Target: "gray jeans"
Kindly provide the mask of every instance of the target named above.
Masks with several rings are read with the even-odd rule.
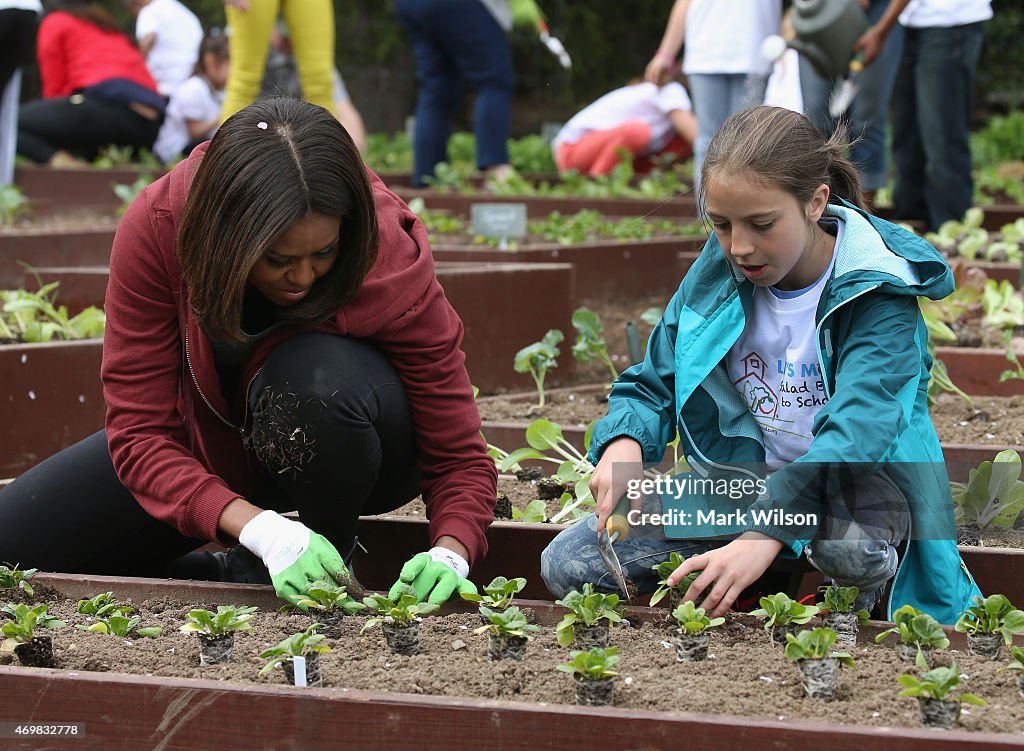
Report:
[[[824,520],[817,535],[803,551],[811,565],[837,584],[860,588],[856,607],[871,610],[880,597],[884,586],[895,575],[899,561],[897,549],[909,534],[909,504],[901,491],[886,474],[879,474],[853,482],[851,491],[829,500]],[[596,544],[596,515],[591,514],[558,534],[541,554],[541,575],[553,595],[560,597],[590,581],[600,591],[619,592],[598,552]],[[614,544],[626,576],[636,584],[641,594],[653,592],[659,583],[653,567],[667,560],[673,551],[686,558],[726,545],[729,539],[700,540],[666,539],[661,535],[641,532]]]

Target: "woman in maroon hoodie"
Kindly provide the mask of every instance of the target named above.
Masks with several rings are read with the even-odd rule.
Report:
[[[227,578],[238,578],[248,558],[284,599],[326,575],[345,582],[359,515],[389,511],[423,492],[433,548],[408,562],[401,573],[421,597],[438,603],[473,586],[466,578],[470,563],[484,555],[495,496],[496,468],[487,453],[460,345],[464,329],[436,279],[425,229],[410,210],[364,166],[348,134],[328,111],[297,99],[262,99],[228,119],[211,142],[141,193],[120,222],[111,255],[102,376],[107,407],[106,428],[23,474],[0,494],[0,559],[49,570],[128,575],[166,575],[170,562],[209,541],[242,545],[227,556]],[[213,565],[210,554],[193,554],[185,560]],[[277,513],[297,509],[301,523]]]

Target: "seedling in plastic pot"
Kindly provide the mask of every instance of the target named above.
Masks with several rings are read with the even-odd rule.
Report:
[[[561,352],[556,346],[564,340],[564,336],[560,330],[550,329],[541,340],[519,350],[514,358],[514,370],[519,373],[527,373],[533,378],[538,394],[538,403],[533,408],[538,411],[544,409],[545,403],[544,382],[547,372],[557,366],[557,358]]]
[[[860,592],[859,588],[831,585],[824,588],[823,614],[822,619],[825,627],[830,628],[836,632],[839,643],[848,647],[855,646],[860,625],[867,625],[870,620],[868,610],[855,610],[856,599]]]
[[[966,633],[969,651],[974,654],[996,660],[1000,659],[1003,644],[1010,647],[1014,635],[1024,633],[1024,612],[1015,608],[1003,594],[994,594],[984,598],[976,596],[973,599],[974,604],[961,614],[954,626],[957,632]]]
[[[1018,682],[1018,690],[1022,697],[1024,697],[1024,650],[1016,646],[1011,646],[1011,656],[1012,660],[1008,665],[998,668],[998,671],[1016,671]]]
[[[484,586],[482,595],[475,592],[460,593],[461,598],[468,601],[478,603],[481,607],[481,612],[485,607],[495,611],[501,611],[509,607],[512,603],[516,594],[522,591],[526,584],[526,579],[521,577],[510,579],[499,576],[493,579],[489,584]],[[490,622],[487,620],[483,620],[485,624]]]
[[[101,618],[118,611],[125,615],[134,612],[132,608],[118,604],[111,591],[96,595],[92,598],[86,599],[82,599],[78,601],[76,611],[80,614]]]
[[[349,595],[345,586],[324,580],[320,580],[309,584],[304,595],[291,596],[294,604],[282,606],[281,610],[295,608],[308,610],[319,623],[319,632],[330,638],[341,638],[341,625],[343,617],[365,609],[366,605]]]
[[[420,654],[420,624],[419,617],[437,610],[439,605],[426,602],[419,602],[414,588],[404,583],[397,591],[395,599],[391,599],[385,595],[371,595],[362,600],[367,607],[377,612],[378,616],[369,619],[364,625],[362,631],[381,623],[389,649],[395,654],[410,656]]]
[[[152,638],[158,636],[162,633],[162,627],[148,627],[138,628],[142,618],[135,616],[130,616],[131,609],[129,608],[124,611],[118,610],[106,611],[103,616],[98,617],[96,622],[90,625],[77,625],[76,628],[94,633],[105,634],[123,638]]]
[[[583,585],[582,592],[574,590],[555,603],[570,610],[556,626],[556,637],[560,646],[567,647],[575,642],[580,648],[608,647],[610,625],[621,622],[624,608],[620,604],[619,595],[595,592],[592,584],[588,582]]]
[[[965,702],[977,705],[985,705],[985,701],[970,693],[962,693],[955,696],[950,692],[959,685],[960,678],[955,659],[949,667],[938,667],[924,673],[920,678],[907,674],[900,675],[898,680],[906,688],[898,695],[918,698],[923,723],[928,726],[949,729],[955,725],[961,713],[961,704]]]
[[[322,643],[326,637],[318,631],[320,624],[314,623],[304,631],[291,635],[274,646],[262,652],[259,656],[267,661],[259,671],[259,675],[266,675],[277,667],[282,666],[289,684],[316,687],[322,685],[322,676],[319,658],[320,654],[332,651],[329,645]],[[305,682],[296,684],[295,657],[304,657],[305,667]]]
[[[35,667],[54,667],[52,644],[51,636],[35,636],[35,630],[39,628],[57,628],[65,626],[66,622],[48,615],[48,605],[39,605],[33,608],[23,603],[6,605],[1,609],[13,619],[0,625],[0,633],[4,638],[0,645],[0,651],[13,651],[23,665]]]
[[[511,659],[520,661],[524,658],[527,645],[530,638],[529,633],[538,630],[538,626],[528,623],[526,617],[517,606],[512,605],[498,612],[482,605],[480,611],[482,618],[486,619],[485,624],[473,632],[477,634],[488,633],[488,658],[492,660]]]
[[[582,363],[588,363],[596,360],[601,362],[609,368],[613,382],[617,379],[619,374],[609,355],[606,341],[603,336],[603,326],[597,314],[585,307],[581,307],[574,311],[572,318],[572,324],[577,331],[577,336],[572,351],[575,358]]]
[[[691,601],[686,601],[674,609],[671,614],[678,626],[676,633],[673,639],[676,649],[678,661],[699,661],[706,659],[709,640],[708,629],[720,626],[726,622],[724,617],[709,618],[704,608],[699,608]]]
[[[799,631],[797,627],[807,623],[821,611],[817,605],[808,605],[795,601],[782,592],[760,598],[759,603],[761,607],[750,612],[750,615],[765,618],[763,626],[773,644],[783,645],[787,642],[786,635]]]
[[[878,634],[875,639],[876,643],[880,643],[890,635],[897,635],[899,639],[896,645],[896,652],[902,662],[909,663],[913,662],[926,668],[930,663],[932,653],[934,649],[946,649],[949,645],[949,640],[939,623],[931,616],[909,605],[904,605],[893,613],[894,626]]]
[[[681,602],[683,596],[701,572],[692,572],[670,588],[667,583],[669,576],[684,563],[685,559],[677,552],[671,552],[668,560],[652,566],[652,569],[659,578],[659,585],[650,598],[649,605],[653,607],[668,595],[670,609],[674,610]]]
[[[845,652],[832,652],[832,646],[837,642],[837,633],[830,628],[816,628],[812,630],[804,630],[795,635],[787,633],[787,642],[784,654],[787,659],[795,662],[800,670],[805,691],[811,698],[835,699],[838,689],[838,671],[840,666],[853,667],[855,662],[851,655]]]
[[[20,570],[17,565],[11,566],[0,564],[0,590],[14,588],[18,588],[25,592],[27,596],[32,597],[35,591],[27,581],[38,573],[38,569],[32,569]]]
[[[595,647],[587,651],[572,651],[568,662],[557,666],[557,670],[572,674],[574,678],[576,704],[586,706],[603,706],[612,704],[614,688],[614,677],[619,674],[612,669],[619,663],[618,650],[614,647],[603,648]]]
[[[201,609],[194,609],[189,612],[184,625],[179,628],[184,633],[197,632],[199,637],[201,665],[215,664],[231,660],[235,631],[252,631],[251,618],[258,608],[253,606],[244,607],[228,605],[219,605],[216,613]]]

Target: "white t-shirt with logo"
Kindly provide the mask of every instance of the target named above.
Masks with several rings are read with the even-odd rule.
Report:
[[[683,72],[687,74],[753,74],[768,75],[773,65],[759,54],[761,45],[766,36],[781,33],[782,0],[692,0],[685,19],[685,35],[683,53]]]
[[[192,75],[198,58],[199,47],[203,37],[202,26],[197,17],[178,0],[153,0],[139,11],[135,26],[136,39],[141,40],[150,33],[156,33],[156,40],[146,59],[146,64],[162,95],[170,96],[178,86]]]
[[[812,438],[811,428],[815,417],[827,400],[817,352],[815,314],[821,294],[832,273],[834,255],[825,274],[810,287],[793,292],[780,291],[770,287],[757,287],[745,330],[727,354],[727,367],[731,380],[744,398],[748,409],[760,426],[764,441],[768,468],[774,470],[795,460],[807,452]],[[836,245],[842,240],[842,224],[840,220]]]
[[[944,27],[959,26],[991,19],[993,15],[991,0],[911,0],[899,17],[900,24],[906,27],[915,28]]]
[[[574,143],[591,131],[610,130],[628,121],[640,120],[650,125],[652,136],[648,153],[658,151],[670,141],[674,130],[669,114],[673,110],[692,111],[692,105],[686,90],[680,83],[673,81],[661,87],[649,82],[630,85],[609,92],[579,112],[565,124],[552,143],[553,150],[563,143]]]
[[[225,92],[214,90],[207,80],[200,76],[193,76],[179,86],[171,96],[165,116],[153,148],[154,153],[164,162],[170,161],[179,155],[190,141],[195,140],[189,133],[188,121],[201,122],[220,117]],[[206,136],[211,138],[216,130],[215,126]]]

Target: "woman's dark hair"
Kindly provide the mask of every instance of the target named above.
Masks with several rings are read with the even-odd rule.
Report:
[[[230,58],[229,40],[227,36],[218,30],[212,30],[203,37],[199,47],[197,60],[193,71],[193,75],[206,75],[205,64],[204,59],[207,54],[211,54],[219,61],[224,61]]]
[[[838,202],[838,196],[863,209],[864,199],[858,172],[846,155],[846,131],[840,128],[826,141],[808,118],[796,112],[780,107],[758,106],[736,112],[730,116],[712,139],[702,164],[700,204],[702,211],[705,204],[705,188],[720,175],[736,175],[749,172],[791,194],[802,204],[807,204],[820,184],[827,184],[831,190],[829,202]]]
[[[79,0],[60,0],[55,2],[48,2],[45,7],[50,11],[58,11],[63,12],[90,23],[107,32],[123,33],[112,16],[105,8],[98,4]]]
[[[231,116],[216,133],[195,174],[178,228],[177,251],[192,305],[201,327],[212,339],[241,340],[240,318],[248,277],[255,264],[295,222],[313,213],[338,217],[341,227],[337,260],[305,300],[279,311],[279,318],[310,321],[328,318],[354,296],[376,259],[379,235],[373,196],[360,155],[349,134],[328,110],[297,99],[279,97],[260,99]]]

